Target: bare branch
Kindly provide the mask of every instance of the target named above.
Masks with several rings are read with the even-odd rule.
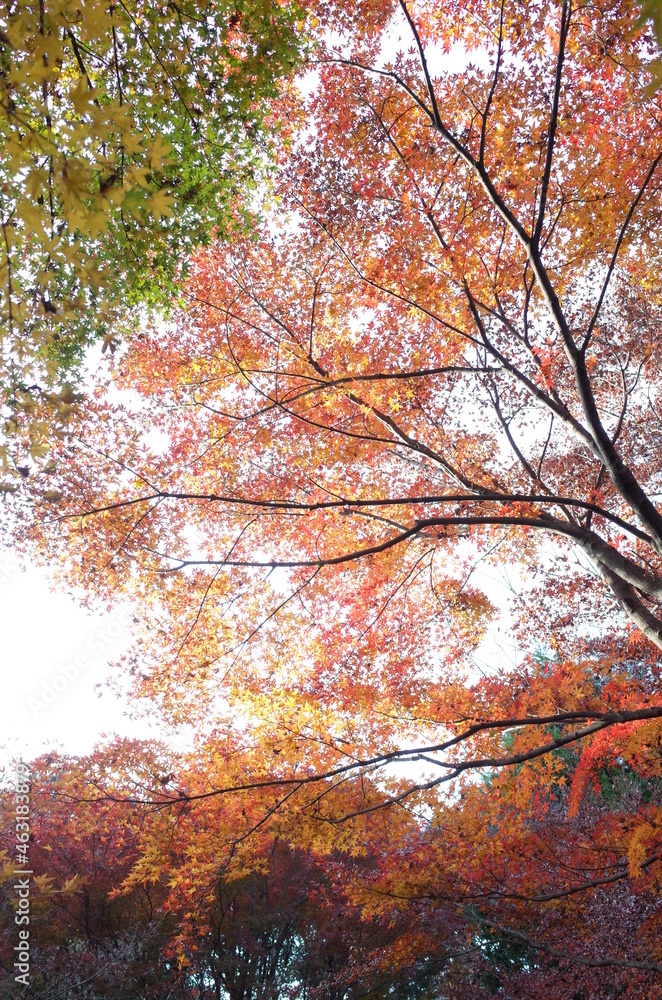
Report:
[[[551,174],[558,118],[563,66],[568,31],[571,15],[571,0],[563,0],[561,10],[561,25],[559,37],[559,49],[557,60],[554,93],[552,107],[548,129],[546,160],[541,184],[540,199],[537,222],[532,239],[532,244],[537,247],[539,243],[543,228],[547,197]]]
[[[480,142],[479,163],[482,168],[484,165],[484,158],[487,128],[489,114],[499,76],[503,42],[503,24],[505,0],[502,0],[500,12],[497,55],[494,75],[482,119],[481,138]]]

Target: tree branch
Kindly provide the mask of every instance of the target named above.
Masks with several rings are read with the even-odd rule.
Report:
[[[520,932],[513,930],[477,914],[473,914],[475,919],[516,939],[536,950],[541,950],[557,958],[566,960],[573,963],[595,968],[602,968],[617,967],[662,973],[662,966],[654,963],[608,957],[601,959],[595,959],[583,957],[570,952],[562,951],[544,942],[535,942]]]
[[[561,22],[553,101],[548,130],[546,161],[542,179],[537,223],[532,238],[532,244],[537,248],[541,237],[544,221],[549,183],[550,183],[556,132],[558,124],[558,116],[563,66],[567,36],[571,14],[571,1],[563,0],[561,10]]]

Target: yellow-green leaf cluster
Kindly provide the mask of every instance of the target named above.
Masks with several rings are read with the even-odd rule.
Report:
[[[0,342],[4,372],[4,436],[10,437],[32,422],[32,411],[45,387],[55,388],[61,370],[70,370],[93,338],[112,339],[126,322],[127,306],[168,300],[187,253],[214,232],[224,233],[245,223],[240,194],[254,183],[269,160],[263,100],[277,94],[279,78],[290,71],[298,56],[301,18],[297,7],[266,0],[261,3],[191,0],[178,5],[131,0],[109,5],[106,0],[18,0],[0,13]],[[38,447],[43,435],[33,430]]]

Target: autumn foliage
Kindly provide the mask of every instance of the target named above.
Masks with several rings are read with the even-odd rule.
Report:
[[[0,12],[0,187],[0,335],[3,394],[0,400],[0,465],[11,487],[22,434],[28,435],[21,458],[44,459],[51,435],[77,401],[72,386],[85,348],[100,338],[112,351],[119,336],[133,327],[134,318],[127,305],[169,304],[191,249],[218,234],[246,226],[246,196],[258,177],[266,178],[270,159],[266,99],[277,94],[279,78],[293,69],[305,43],[305,14],[296,4],[223,2],[127,3],[16,0]]]
[[[640,859],[635,876],[623,861],[623,825],[634,808],[660,812],[659,783],[632,769],[601,768],[599,790],[584,796],[580,814],[569,820],[563,782],[577,764],[573,753],[553,758],[553,772],[539,775],[533,796],[523,802],[520,785],[504,773],[467,788],[454,804],[437,802],[429,816],[407,809],[374,811],[371,818],[339,825],[330,840],[323,817],[289,802],[264,822],[274,797],[255,780],[247,791],[219,795],[219,784],[257,779],[253,751],[214,733],[187,756],[148,744],[117,742],[87,759],[73,760],[52,755],[35,763],[32,791],[37,875],[34,913],[39,939],[34,982],[47,999],[90,980],[90,997],[120,997],[133,989],[149,996],[258,998],[461,997],[517,996],[604,997],[606,982],[620,997],[658,996],[656,851]],[[11,865],[6,856],[0,904],[11,915]],[[0,941],[5,968],[10,971],[11,929]],[[316,793],[332,790],[329,781],[315,784]],[[9,974],[0,983],[13,996]],[[364,777],[364,791],[370,795],[371,777]],[[10,849],[9,822],[2,839]]]
[[[212,938],[224,890],[266,873],[289,891],[277,896],[275,924],[292,929],[312,979],[287,979],[294,996],[381,996],[385,981],[434,996],[656,997],[660,994],[662,515],[658,507],[662,471],[661,272],[662,98],[654,89],[660,51],[640,5],[625,2],[392,2],[304,4],[312,41],[306,73],[283,84],[269,112],[279,121],[276,182],[262,191],[259,222],[193,253],[181,305],[166,322],[144,319],[80,411],[73,412],[47,467],[32,468],[7,504],[17,545],[59,567],[61,578],[93,602],[129,602],[139,624],[125,664],[135,691],[174,723],[195,723],[199,735],[193,753],[155,766],[156,749],[121,746],[64,766],[54,782],[53,841],[66,846],[73,834],[61,803],[75,802],[75,822],[90,823],[97,810],[136,837],[125,865],[103,891],[134,902],[147,886],[158,886],[159,955],[196,969],[201,925]],[[516,576],[505,619],[485,575],[502,567]],[[324,973],[327,919],[339,908],[349,916]],[[513,665],[497,662],[498,628],[508,632],[522,651]],[[313,905],[309,938],[298,922]],[[203,952],[212,970],[219,950]]]

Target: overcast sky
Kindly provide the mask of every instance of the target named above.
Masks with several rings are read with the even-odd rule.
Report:
[[[148,736],[154,733],[145,719],[132,721],[126,716],[130,706],[126,698],[120,699],[104,685],[111,673],[111,664],[129,644],[131,619],[125,612],[117,611],[110,615],[93,615],[80,608],[73,599],[50,589],[46,573],[32,568],[21,568],[15,556],[0,553],[0,630],[2,654],[2,698],[0,702],[0,739],[4,752],[28,758],[40,752],[48,745],[76,754],[89,750],[103,733]]]

